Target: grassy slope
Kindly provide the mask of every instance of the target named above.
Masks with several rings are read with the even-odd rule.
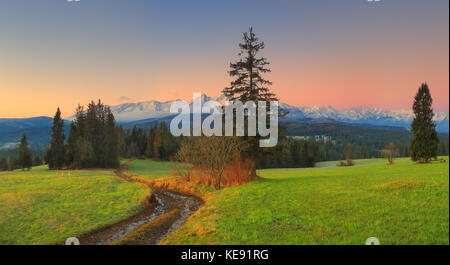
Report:
[[[0,244],[48,244],[64,242],[67,237],[80,235],[87,232],[119,221],[138,212],[142,206],[142,202],[148,194],[148,189],[136,183],[130,183],[119,179],[112,172],[100,170],[60,171],[49,171],[43,166],[29,171],[0,172]]]
[[[127,174],[132,176],[136,175],[143,178],[143,179],[150,180],[156,179],[164,177],[168,177],[172,175],[172,167],[173,163],[169,162],[155,161],[148,159],[146,160],[137,160],[133,161],[129,166],[128,164]]]
[[[449,244],[449,163],[415,164],[406,158],[396,160],[395,166],[385,166],[385,160],[360,161],[367,166],[339,168],[279,169],[262,170],[257,173],[264,178],[241,186],[227,188],[213,193],[210,200],[178,230],[171,234],[163,243],[168,244],[353,244],[362,245],[369,236],[379,237],[381,244]]]

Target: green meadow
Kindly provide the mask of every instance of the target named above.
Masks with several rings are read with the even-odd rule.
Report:
[[[338,161],[318,163],[316,168],[292,169],[274,169],[258,170],[261,179],[239,186],[227,187],[218,191],[206,191],[207,202],[179,228],[167,237],[161,244],[349,244],[362,245],[368,237],[377,237],[381,244],[449,244],[449,164],[436,162],[425,164],[415,164],[408,158],[398,158],[393,165],[387,165],[384,159],[355,160],[355,167],[335,167]],[[109,224],[115,223],[138,212],[150,190],[139,184],[123,181],[108,170],[51,171],[45,167],[38,167],[28,171],[0,172],[0,244],[46,244],[63,243],[67,237],[78,236]],[[172,164],[168,162],[159,162],[148,160],[134,160],[128,167],[127,173],[150,180],[163,178],[172,174]]]
[[[115,176],[111,171],[101,170],[50,171],[45,167],[38,167],[28,171],[0,172],[0,244],[47,244],[64,243],[68,237],[78,236],[106,225],[115,223],[140,211],[143,206],[142,202],[149,193],[148,189],[138,184],[124,181]]]
[[[428,164],[413,164],[408,157],[396,160],[394,165],[386,165],[386,159],[355,160],[355,167],[294,169],[270,169],[257,171],[262,179],[240,186],[230,187],[214,192],[206,204],[179,229],[167,237],[163,244],[348,244],[363,245],[368,237],[377,237],[381,244],[449,244],[449,164],[436,162]]]
[[[172,176],[172,174],[174,163],[163,161],[153,161],[149,159],[143,160],[138,159],[129,164],[126,171],[128,175],[137,176],[147,180],[152,180]]]

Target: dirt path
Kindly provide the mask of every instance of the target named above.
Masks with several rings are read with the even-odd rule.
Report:
[[[201,200],[195,197],[166,190],[157,190],[153,189],[148,199],[146,208],[140,213],[120,222],[92,232],[80,238],[80,244],[111,244],[130,236],[139,228],[146,224],[152,226],[151,222],[155,220],[159,223],[150,229],[146,228],[146,232],[140,234],[139,240],[120,242],[124,244],[131,242],[134,244],[143,244],[150,245],[157,244],[169,234],[182,225],[189,216],[199,209],[202,203]],[[134,181],[122,173],[132,161],[131,160],[122,165],[121,170],[116,170],[115,174],[119,177],[128,181]],[[177,209],[176,218],[163,218],[165,214]]]

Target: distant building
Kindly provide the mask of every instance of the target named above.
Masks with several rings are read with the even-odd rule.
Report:
[[[335,141],[333,140],[332,140],[331,136],[323,135],[314,135],[312,136],[287,136],[287,138],[297,140],[310,140],[312,139],[316,141],[316,142],[320,141],[327,142],[332,142],[334,145]]]

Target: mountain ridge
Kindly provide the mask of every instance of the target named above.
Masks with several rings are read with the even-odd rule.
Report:
[[[384,110],[380,108],[364,106],[347,108],[342,110],[339,110],[331,106],[293,106],[286,103],[280,102],[280,106],[289,112],[285,119],[293,120],[314,119],[331,119],[340,122],[375,125],[405,127],[409,128],[411,122],[414,116],[412,110]],[[127,123],[135,121],[150,119],[160,119],[175,115],[170,112],[170,105],[177,100],[161,101],[154,100],[131,103],[125,103],[111,106],[111,110],[119,123]],[[449,132],[449,114],[442,111],[435,111],[435,115],[434,120],[437,126],[437,130],[441,132]],[[203,103],[213,99],[222,104],[226,99],[224,95],[214,98],[210,97],[205,94],[201,94],[201,98]],[[69,120],[73,119],[74,115],[67,118]]]
[[[281,102],[280,106],[288,111],[288,115],[279,121],[284,124],[305,123],[338,123],[353,124],[363,127],[372,127],[383,128],[391,130],[397,128],[408,131],[413,117],[412,111],[408,110],[385,110],[363,106],[350,108],[342,110],[338,110],[331,106],[309,106],[297,107]],[[136,125],[139,127],[147,127],[151,124],[162,121],[169,122],[176,114],[170,113],[170,105],[177,100],[161,101],[154,100],[132,103],[126,103],[110,106],[118,124],[123,124],[125,128],[130,128]],[[23,132],[26,132],[31,145],[47,144],[51,134],[51,127],[53,122],[53,118],[44,116],[19,119],[15,118],[0,118],[0,149],[16,146]],[[449,133],[449,114],[441,111],[436,111],[434,120],[437,126],[437,131],[441,133]],[[67,136],[68,133],[70,121],[74,119],[75,115],[65,118],[65,131]],[[201,98],[203,103],[214,99],[202,93]],[[219,103],[224,104],[225,98],[223,95],[218,98]]]

